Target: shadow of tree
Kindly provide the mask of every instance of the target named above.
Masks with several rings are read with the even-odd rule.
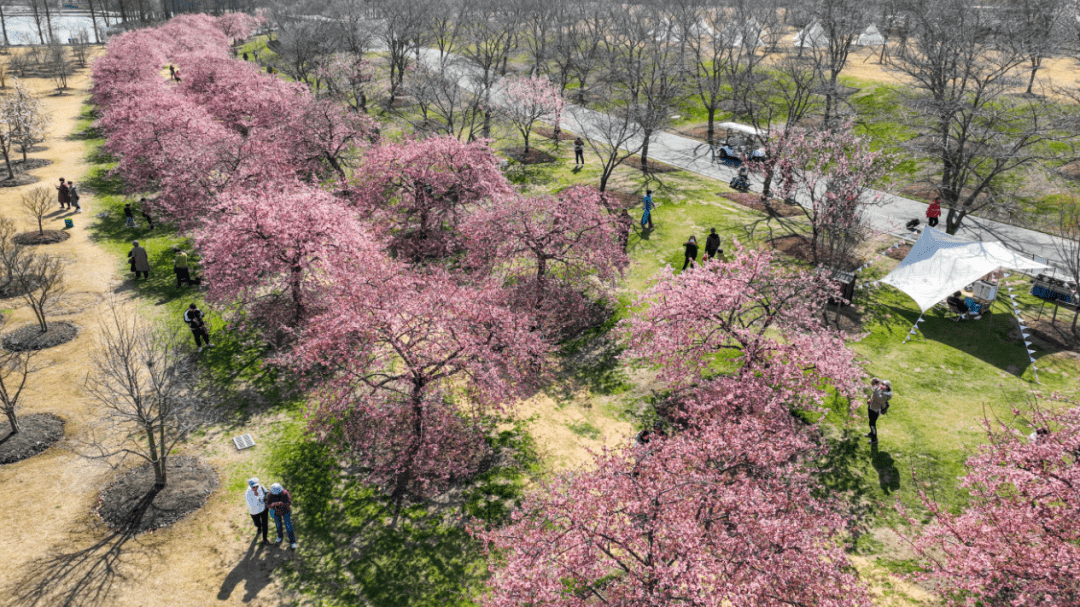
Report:
[[[25,572],[10,590],[9,596],[16,598],[14,604],[26,607],[93,607],[112,604],[110,600],[114,582],[121,574],[120,569],[126,558],[133,556],[133,551],[126,547],[136,534],[130,531],[112,533],[89,547],[71,552],[65,552],[44,558],[29,565],[29,571]],[[138,519],[143,516],[156,496],[157,491],[151,491],[144,496],[133,513],[132,527],[137,527]]]

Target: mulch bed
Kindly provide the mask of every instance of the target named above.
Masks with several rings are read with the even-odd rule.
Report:
[[[555,139],[554,129],[547,127],[533,127],[532,132],[548,139]],[[559,141],[571,141],[577,137],[574,133],[564,130],[560,130],[559,137]]]
[[[886,254],[887,257],[901,262],[908,254],[912,248],[910,244],[904,244],[890,250]]]
[[[789,205],[777,199],[773,199],[769,209],[762,201],[760,194],[748,192],[747,193],[737,192],[725,192],[720,194],[720,196],[727,199],[752,209],[771,214],[772,216],[787,217],[801,215],[803,212],[800,207]]]
[[[650,159],[648,163],[648,173],[653,174],[659,174],[675,172],[681,169],[670,165]],[[642,170],[641,158],[637,154],[626,159],[623,164],[638,170]]]
[[[60,230],[44,230],[44,234],[37,231],[24,232],[17,235],[12,239],[18,244],[25,245],[38,245],[53,244],[65,241],[70,238],[70,233]]]
[[[155,478],[152,465],[147,463],[121,474],[100,494],[95,512],[107,526],[116,531],[136,534],[163,528],[172,525],[203,506],[218,484],[218,475],[209,465],[194,457],[188,456],[171,456],[167,462],[167,485],[159,490],[154,490]]]
[[[620,190],[607,190],[604,192],[614,199],[614,205],[615,209],[629,209],[642,204],[643,197],[642,193],[622,191]]]
[[[1057,172],[1066,177],[1072,179],[1080,180],[1080,161],[1075,161],[1065,164],[1058,168]]]
[[[0,187],[18,187],[35,183],[41,180],[39,179],[41,178],[23,173],[16,174],[14,179],[10,178],[5,175],[3,179],[0,179]]]
[[[6,299],[20,296],[27,292],[37,288],[41,279],[40,275],[35,277],[31,277],[24,283],[14,281],[10,281],[0,285],[0,299]],[[25,288],[29,285],[29,289]]]
[[[770,247],[783,253],[807,263],[813,263],[809,239],[801,235],[786,235],[788,236],[778,237],[767,241]],[[840,264],[841,269],[857,268],[859,265],[859,260],[850,257]]]
[[[64,321],[48,322],[49,331],[42,333],[37,324],[27,325],[4,336],[2,342],[5,349],[12,351],[41,350],[61,345],[74,339],[78,333],[78,329],[74,324]]]
[[[52,160],[37,158],[29,158],[26,160],[13,160],[11,164],[16,173],[39,169],[53,164]],[[29,150],[32,152],[43,151],[45,148]],[[6,166],[0,164],[0,170],[6,170]]]
[[[517,147],[504,150],[503,151],[509,157],[522,164],[529,165],[555,162],[556,158],[550,154],[541,150],[535,148],[531,148],[526,156],[523,147]]]
[[[22,431],[14,435],[10,433],[10,426],[4,417],[0,426],[0,464],[8,464],[20,461],[38,455],[63,438],[65,422],[60,418],[51,414],[36,414],[18,417]]]

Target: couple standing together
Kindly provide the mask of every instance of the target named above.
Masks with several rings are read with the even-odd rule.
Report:
[[[258,478],[250,478],[248,482],[248,487],[245,496],[250,515],[257,529],[256,538],[260,533],[263,538],[263,544],[267,546],[271,543],[268,539],[268,517],[274,518],[277,535],[276,543],[280,543],[283,539],[283,525],[289,538],[290,548],[295,549],[297,545],[291,518],[291,495],[278,483],[272,484],[268,492],[261,484]]]

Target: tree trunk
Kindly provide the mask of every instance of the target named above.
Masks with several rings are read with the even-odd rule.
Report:
[[[49,41],[54,41],[54,33],[52,28],[51,19],[51,13],[49,7],[49,2],[50,1],[46,0],[42,2],[45,11],[47,31],[49,32]]]
[[[423,398],[424,382],[418,379],[414,384],[411,398],[412,430],[412,440],[406,451],[405,461],[401,473],[396,476],[394,489],[390,497],[395,509],[394,525],[396,523],[397,515],[400,511],[408,489],[408,485],[413,476],[413,471],[416,456],[422,443],[423,429]]]
[[[1074,312],[1074,318],[1071,325],[1071,330],[1075,335],[1077,332],[1077,321],[1080,316],[1080,305],[1077,306]]]
[[[304,308],[301,287],[301,276],[302,268],[298,266],[293,266],[292,271],[291,290],[294,303],[294,326],[299,326],[304,314]]]
[[[45,40],[42,28],[41,19],[40,14],[38,10],[38,0],[31,0],[31,6],[35,22],[39,35],[40,44],[45,45]]]
[[[648,162],[649,144],[652,133],[652,129],[643,129],[643,143],[640,154],[642,172],[646,174],[648,173]]]
[[[22,431],[21,425],[15,414],[14,410],[5,410],[6,415],[10,426],[10,434],[17,434]]]
[[[1030,61],[1031,67],[1029,81],[1026,91],[1026,94],[1031,95],[1033,90],[1033,85],[1039,65],[1041,62],[1041,58],[1037,57],[1031,57]]]
[[[88,0],[89,7],[94,35],[95,44],[100,44],[100,36],[97,23],[95,5],[93,0]]]
[[[9,38],[6,29],[6,19],[3,12],[2,3],[0,3],[0,29],[2,29],[3,41],[4,46],[6,47],[10,46]]]
[[[955,235],[961,225],[962,220],[966,214],[966,212],[962,210],[958,211],[956,209],[950,208],[946,220],[946,234]]]
[[[707,141],[711,147],[715,144],[715,120],[716,108],[712,106],[706,108],[708,113],[707,134]]]
[[[602,193],[605,192],[607,183],[609,178],[612,171],[606,167],[601,176],[600,183],[598,191]]]
[[[4,158],[9,174],[9,178],[13,180],[15,179],[15,177],[12,166],[10,160],[10,156],[8,150],[3,147],[2,151]]]
[[[527,129],[523,129],[524,141],[524,154],[527,155],[529,151],[530,139],[530,128],[525,128]],[[556,142],[558,135],[556,131]]]

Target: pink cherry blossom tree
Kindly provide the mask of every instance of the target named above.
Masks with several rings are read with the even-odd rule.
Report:
[[[812,131],[801,129],[790,129],[780,134],[766,145],[766,159],[751,161],[750,166],[772,184],[771,193],[783,199],[793,199],[798,202],[807,220],[806,224],[785,222],[789,229],[799,233],[807,228],[812,263],[847,269],[855,249],[869,234],[869,226],[864,217],[865,208],[877,200],[867,191],[887,175],[893,166],[892,157],[870,149],[868,140],[853,134],[849,125],[835,131]]]
[[[258,17],[241,12],[231,12],[218,17],[218,25],[224,34],[231,40],[242,40],[250,37],[259,23]]]
[[[943,583],[945,598],[950,605],[1065,607],[1080,603],[1080,465],[1080,407],[1050,412],[1035,409],[1026,415],[1037,429],[1033,437],[1023,436],[1003,421],[982,420],[987,440],[967,462],[967,473],[960,485],[971,493],[971,500],[963,512],[956,514],[922,494],[924,504],[933,516],[933,522],[912,540],[914,548],[929,564],[929,572],[918,577]]]
[[[336,101],[330,100],[317,101],[313,99],[306,99],[306,108],[286,133],[293,139],[287,149],[299,163],[296,168],[306,166],[311,177],[324,177],[328,169],[340,184],[345,182],[359,155],[359,151],[378,141],[379,131],[374,119],[364,114],[346,111]]]
[[[743,384],[753,391],[768,390],[767,401],[785,404],[796,403],[811,407],[823,402],[829,386],[858,403],[858,380],[863,377],[852,352],[845,344],[845,335],[824,325],[820,314],[828,298],[836,294],[834,288],[816,274],[786,269],[775,263],[771,252],[747,250],[736,242],[730,262],[712,261],[677,275],[669,268],[658,275],[655,282],[633,306],[642,310],[622,322],[630,340],[624,356],[649,362],[659,369],[659,378],[677,390],[699,383],[702,377],[718,377],[735,396],[744,392]],[[691,418],[708,413],[698,410]]]
[[[327,277],[324,312],[306,324],[296,356],[302,367],[319,369],[320,384],[313,392],[314,410],[311,424],[324,438],[338,444],[362,466],[369,481],[382,486],[397,507],[409,496],[430,497],[454,479],[474,472],[482,454],[483,431],[488,428],[488,413],[506,407],[541,378],[547,347],[531,329],[532,319],[504,308],[498,288],[458,285],[448,274],[436,268],[425,268],[421,275],[399,261],[338,262]]]
[[[264,185],[259,192],[228,192],[220,196],[220,209],[229,211],[197,232],[195,243],[201,254],[205,278],[209,286],[209,299],[227,306],[239,304],[245,315],[271,335],[290,333],[307,319],[324,311],[327,267],[340,259],[371,260],[381,256],[379,244],[370,239],[361,225],[347,213],[343,213],[340,201],[321,189],[299,183],[273,182]]]
[[[400,258],[414,262],[444,258],[464,251],[460,229],[470,211],[498,197],[509,196],[514,190],[498,168],[498,161],[485,141],[465,143],[451,137],[435,137],[427,139],[384,144],[367,151],[364,160],[364,170],[354,177],[353,197],[358,208],[390,233],[390,251]]]
[[[482,604],[493,607],[525,605],[580,607],[595,605],[782,606],[869,607],[870,600],[854,573],[839,542],[845,522],[829,501],[814,497],[809,472],[800,453],[814,450],[802,436],[776,433],[769,421],[743,415],[737,419],[717,419],[708,425],[624,451],[606,452],[597,458],[597,469],[563,474],[537,488],[504,528],[478,531],[492,551],[490,593],[481,597]]]
[[[494,273],[511,286],[516,305],[537,315],[546,331],[553,336],[574,333],[596,316],[590,309],[594,301],[610,298],[623,268],[629,263],[617,236],[618,225],[607,211],[609,204],[604,194],[591,187],[576,186],[563,191],[557,196],[504,196],[494,199],[492,204],[471,214],[464,229],[468,245],[468,265],[485,273]]]
[[[366,112],[369,95],[375,85],[375,70],[370,62],[349,53],[336,53],[321,65],[316,74],[325,84],[330,98],[358,112]]]
[[[557,87],[550,83],[546,78],[537,75],[528,77],[518,77],[506,79],[500,92],[501,102],[509,119],[523,136],[524,142],[524,154],[528,154],[530,147],[530,136],[534,125],[541,120],[552,122],[557,134],[563,109],[565,103]]]

